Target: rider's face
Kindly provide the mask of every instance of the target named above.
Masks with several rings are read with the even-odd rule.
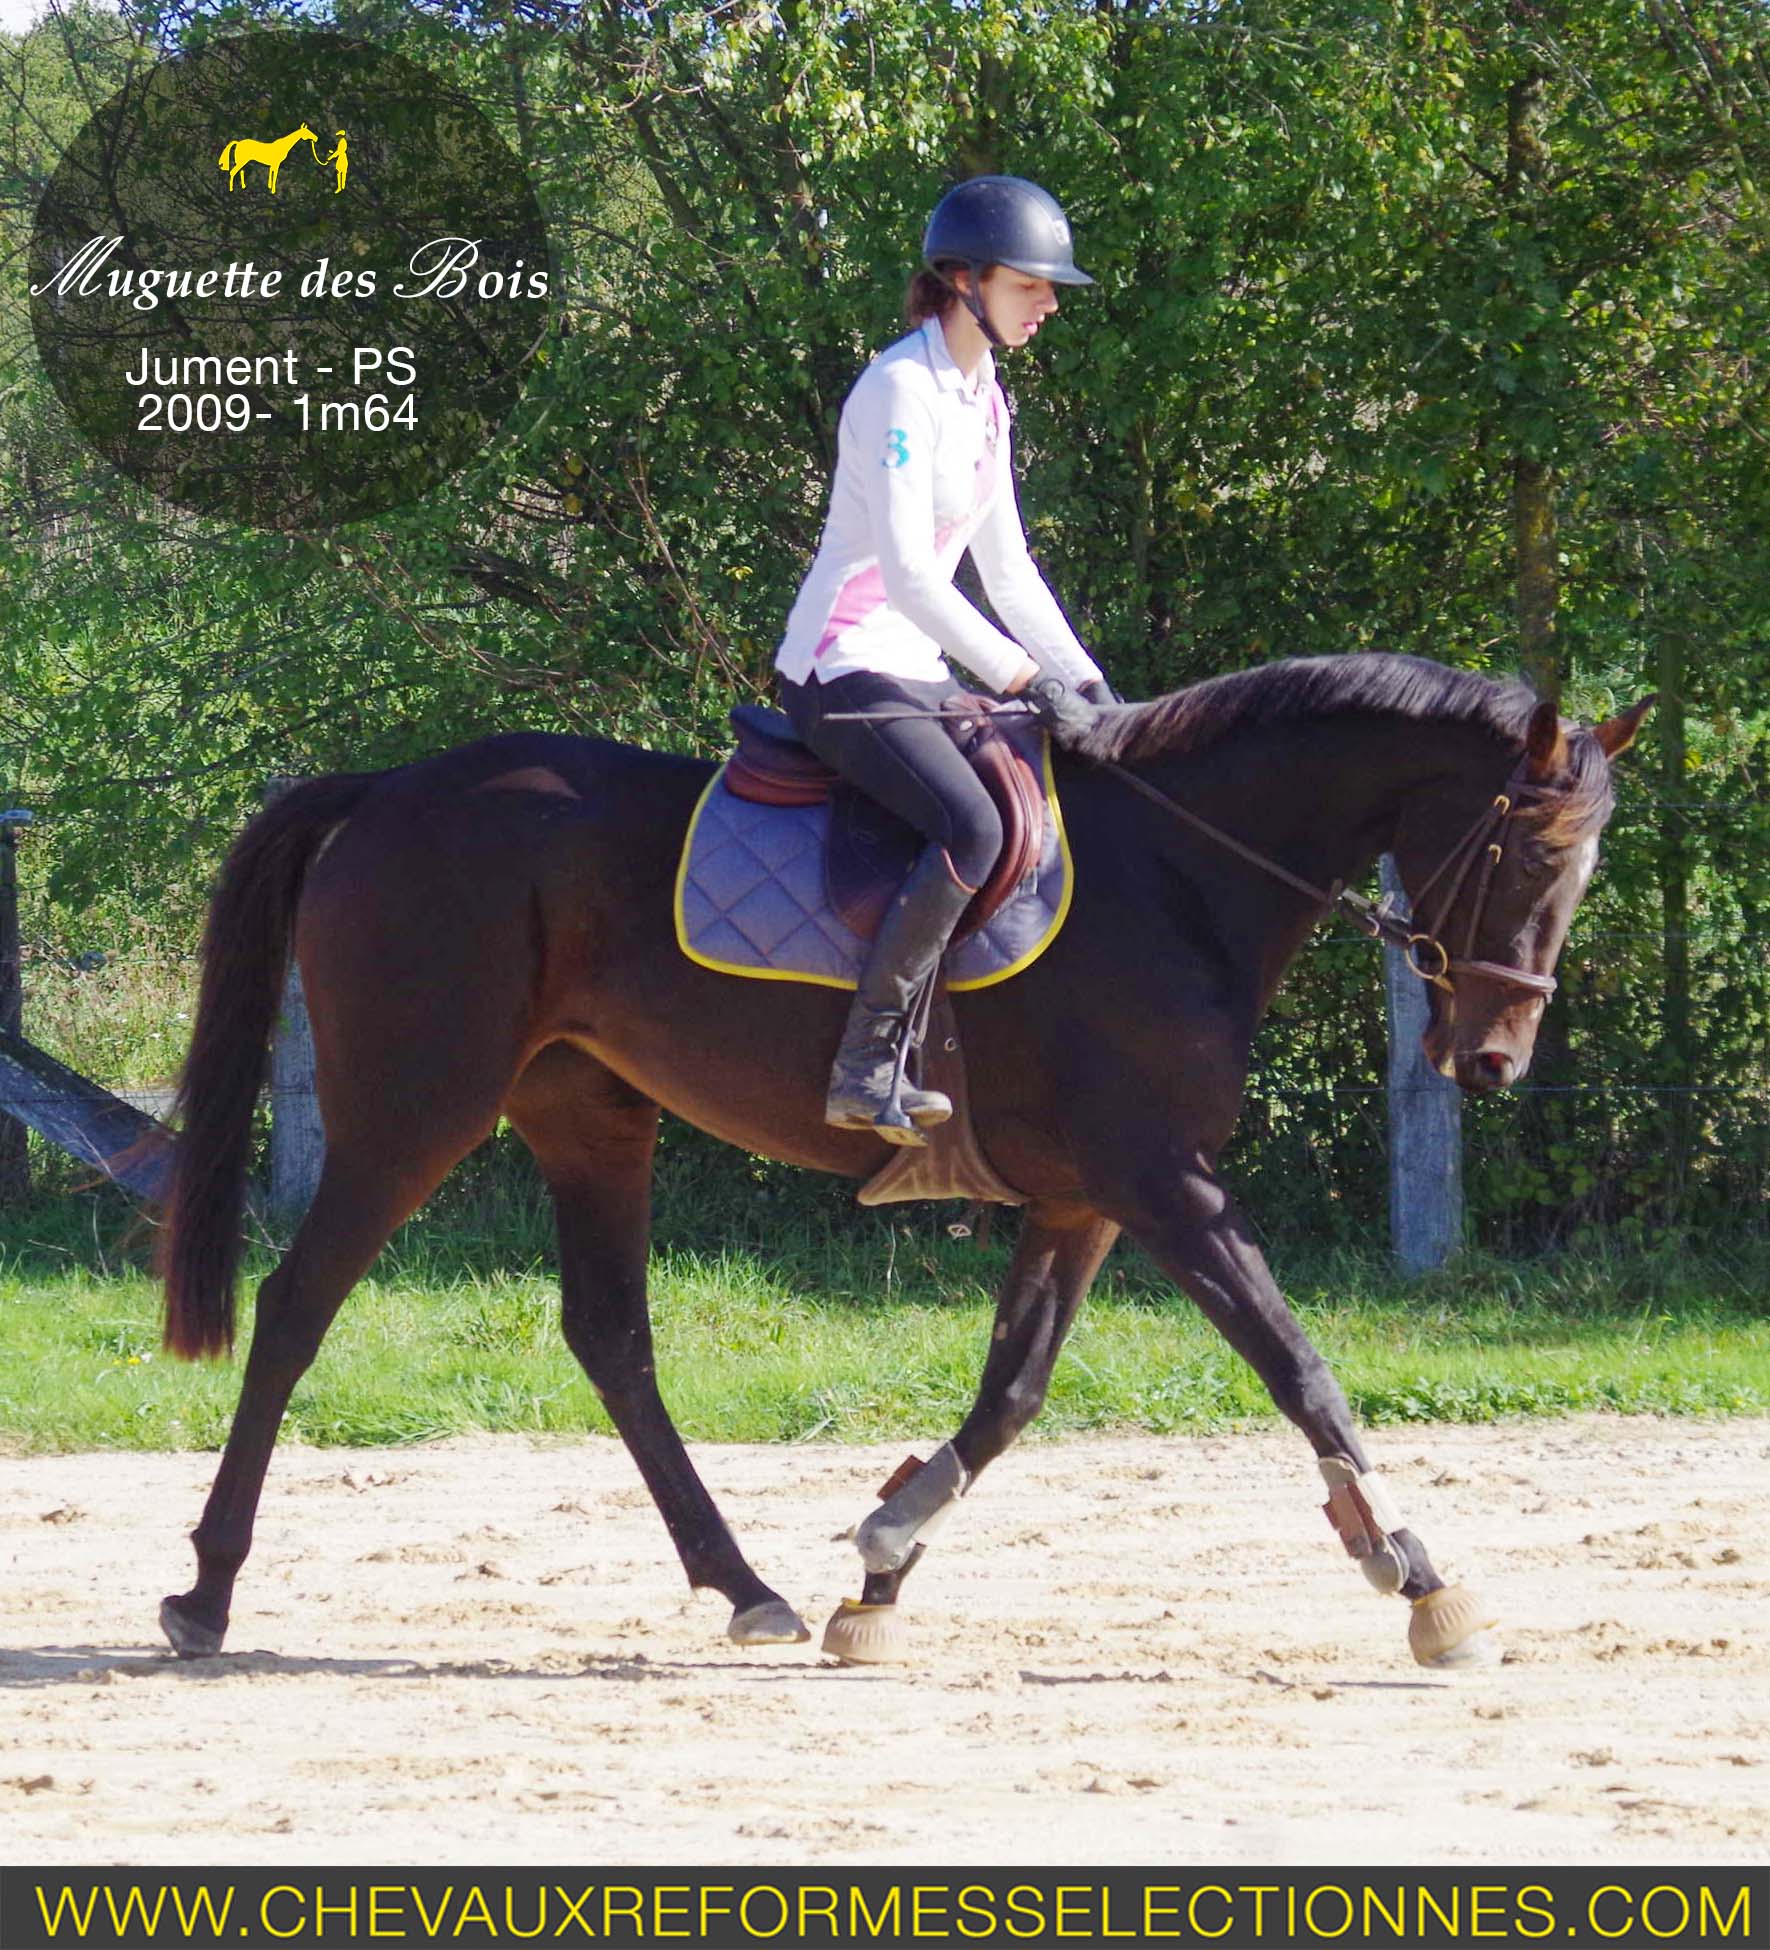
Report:
[[[978,289],[985,313],[1008,349],[1026,345],[1035,335],[1044,319],[1059,308],[1055,288],[1049,279],[1034,277],[1000,264],[987,268]]]

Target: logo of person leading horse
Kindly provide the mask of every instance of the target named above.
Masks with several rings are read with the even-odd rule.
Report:
[[[334,149],[323,158],[319,155],[317,134],[303,123],[293,132],[274,142],[239,139],[229,141],[217,157],[218,166],[229,173],[229,193],[244,182],[246,168],[254,163],[267,169],[266,187],[271,194],[277,194],[280,170],[290,151],[302,140],[308,140],[315,163],[321,166],[332,165],[335,171],[335,195],[343,192],[348,174],[348,143],[345,130],[337,130]]]
[[[759,1154],[861,1180],[889,1155],[880,1135],[825,1123],[824,1089],[846,1006],[842,991],[721,975],[678,951],[672,914],[677,853],[713,763],[591,739],[514,732],[384,773],[341,774],[301,785],[252,821],[231,850],[209,916],[167,1233],[165,1343],[192,1358],[230,1347],[251,1124],[291,949],[312,1017],[327,1155],[318,1192],[288,1251],[261,1287],[239,1406],[195,1540],[197,1582],[161,1609],[167,1636],[188,1657],[219,1651],[282,1411],[340,1307],[393,1232],[505,1117],[533,1151],[557,1207],[563,1330],[654,1496],[691,1584],[724,1593],[738,1645],[806,1639],[799,1614],[753,1570],[693,1467],[658,1391],[646,1305],[650,1178],[660,1108]],[[1467,1091],[1491,1091],[1524,1075],[1561,948],[1613,804],[1611,773],[1652,699],[1590,730],[1566,723],[1524,688],[1407,657],[1370,654],[1276,663],[1140,704],[1105,707],[1084,748],[1053,754],[1075,871],[1071,911],[1051,946],[1012,981],[951,996],[968,1063],[974,1132],[997,1173],[1027,1201],[974,1406],[957,1431],[859,1526],[863,1591],[834,1618],[825,1646],[848,1659],[906,1656],[898,1595],[940,1521],[1038,1412],[1067,1330],[1119,1231],[1132,1235],[1253,1366],[1318,1458],[1334,1528],[1374,1585],[1410,1600],[1410,1648],[1427,1665],[1477,1657],[1493,1614],[1472,1592],[1446,1586],[1369,1460],[1341,1389],[1285,1302],[1216,1164],[1239,1112],[1251,1043],[1267,1002],[1337,886],[1358,882],[1390,850],[1420,917],[1417,965],[1434,986],[1428,1050]],[[1130,788],[1135,780],[1281,870],[1268,872]]]

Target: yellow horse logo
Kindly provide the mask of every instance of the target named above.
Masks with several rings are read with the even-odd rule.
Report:
[[[268,186],[271,193],[276,193],[279,168],[291,149],[301,140],[317,141],[315,133],[304,124],[293,133],[274,143],[239,140],[229,141],[218,158],[218,166],[228,170],[230,194],[250,163],[260,163],[268,166]]]

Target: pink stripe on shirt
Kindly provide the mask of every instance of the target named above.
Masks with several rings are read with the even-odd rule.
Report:
[[[841,587],[825,628],[813,650],[813,657],[820,657],[842,632],[858,624],[886,602],[881,569],[876,564],[849,578]]]

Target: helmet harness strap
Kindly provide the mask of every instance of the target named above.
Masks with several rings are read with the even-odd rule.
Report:
[[[1006,349],[1006,343],[987,315],[982,303],[980,289],[984,271],[987,267],[975,260],[967,260],[972,288],[968,291],[953,280],[945,270],[936,267],[936,274],[960,300],[975,319],[991,346],[997,349]]]

